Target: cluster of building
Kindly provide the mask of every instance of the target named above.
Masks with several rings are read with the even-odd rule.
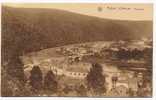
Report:
[[[106,81],[106,85],[105,83],[107,90],[108,95],[110,91],[115,88],[119,88],[117,89],[120,90],[121,93],[126,95],[127,91],[124,90],[132,89],[131,90],[136,92],[140,90],[139,89],[138,84],[142,85],[143,83],[143,74],[141,73],[136,74],[134,71],[124,71],[120,70],[115,66],[113,66],[102,64],[103,69],[103,73],[105,77]],[[57,64],[51,63],[53,59],[49,60],[46,60],[40,63],[44,63],[42,64],[38,64],[38,65],[41,69],[44,75],[47,71],[52,70],[56,76],[63,76],[70,79],[80,80],[82,82],[80,83],[85,85],[86,78],[89,72],[92,65],[89,63],[79,62],[71,64],[65,63],[59,63]],[[31,73],[29,73],[32,68],[35,65],[31,64],[27,64],[26,66],[25,64],[25,73],[27,73],[28,78],[30,74]],[[79,86],[79,82],[78,83],[74,83],[74,84],[70,83],[68,84],[74,85],[78,84]],[[70,82],[69,80],[68,82]],[[47,63],[49,64],[46,64]]]
[[[33,60],[31,64],[29,61],[29,63],[25,60],[23,60],[25,65],[24,66],[25,72],[29,78],[30,74],[30,71],[33,67],[35,65],[39,66],[42,71],[44,75],[48,72],[46,71],[52,70],[55,75],[58,76],[64,76],[63,82],[64,84],[65,80],[68,80],[69,83],[67,84],[72,84],[72,81],[69,81],[72,79],[77,80],[81,80],[76,82],[78,83],[73,83],[73,85],[78,84],[86,84],[85,81],[88,74],[92,65],[91,63],[83,62],[81,62],[82,58],[89,55],[90,56],[95,54],[96,53],[101,53],[104,49],[105,55],[108,47],[110,49],[116,51],[117,51],[118,46],[124,45],[126,43],[123,41],[119,41],[119,45],[115,44],[112,42],[97,44],[95,42],[95,45],[92,44],[91,47],[88,43],[88,45],[77,45],[65,47],[61,47],[57,49],[56,48],[57,53],[60,53],[64,56],[54,56],[43,60],[37,61],[35,58],[31,57],[23,57],[23,59],[26,59]],[[120,69],[116,66],[101,64],[103,69],[103,73],[105,77],[106,81],[107,94],[109,95],[115,91],[119,92],[120,93],[116,95],[122,94],[123,95],[127,95],[127,90],[130,89],[135,92],[139,91],[139,85],[142,85],[143,83],[143,73],[137,73],[136,75],[135,71],[124,70],[124,71]],[[149,85],[148,88],[150,92],[152,86]],[[33,63],[33,62],[37,62],[38,63]]]

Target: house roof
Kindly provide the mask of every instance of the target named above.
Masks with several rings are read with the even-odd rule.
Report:
[[[91,66],[89,65],[91,64],[83,63],[73,63],[75,64],[67,65],[69,66],[65,69],[68,71],[73,72],[85,72],[85,73],[89,71]]]

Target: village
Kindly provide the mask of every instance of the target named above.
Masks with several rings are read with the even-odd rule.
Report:
[[[46,54],[46,60],[43,56],[43,54],[41,58],[40,52],[37,56],[37,54],[25,57],[24,57],[23,61],[25,65],[24,66],[25,72],[28,79],[30,76],[30,72],[34,66],[39,66],[42,72],[43,72],[43,76],[50,70],[59,78],[58,83],[59,81],[60,86],[68,85],[72,88],[76,86],[81,84],[85,87],[87,88],[86,82],[86,78],[92,66],[92,62],[84,60],[87,57],[91,58],[92,57],[96,57],[101,59],[101,57],[106,56],[108,55],[106,51],[105,51],[103,56],[102,53],[103,48],[115,51],[118,51],[117,45],[114,45],[111,41],[110,43],[102,44],[102,46],[99,46],[98,43],[96,45],[84,44],[74,45],[65,47],[55,48],[55,50],[49,50],[54,53],[55,51],[55,55],[51,56],[49,56],[53,54],[48,54],[48,58]],[[118,97],[122,96],[126,97],[130,96],[128,91],[133,91],[133,96],[137,96],[137,94],[140,90],[140,85],[141,87],[144,83],[144,78],[146,71],[144,67],[143,70],[145,71],[140,71],[124,69],[125,70],[121,69],[115,65],[112,65],[108,59],[105,59],[105,62],[99,62],[102,67],[103,71],[102,73],[105,77],[106,82],[105,86],[107,91],[102,95],[105,96],[118,96]],[[146,87],[142,88],[148,93],[146,94],[151,97],[152,87],[150,82],[146,82]],[[95,96],[90,93],[87,95],[93,96]],[[120,41],[119,43],[123,44],[125,43]],[[140,62],[138,61],[137,63],[141,63],[141,60]],[[131,62],[136,62],[135,60]],[[43,51],[41,52],[45,52],[47,51]],[[130,61],[126,61],[129,62],[130,62]]]

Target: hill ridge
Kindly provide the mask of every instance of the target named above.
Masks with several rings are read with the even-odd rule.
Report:
[[[152,38],[152,21],[134,21],[116,20],[106,19],[100,18],[93,16],[84,15],[67,11],[50,9],[34,8],[18,8],[6,7],[2,6],[2,57],[9,57],[6,55],[21,55],[28,52],[39,51],[39,50],[53,47],[66,45],[70,44],[87,42],[102,41],[118,40],[139,39],[145,37]]]

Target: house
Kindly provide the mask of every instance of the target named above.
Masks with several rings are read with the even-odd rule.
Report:
[[[84,79],[87,75],[90,69],[91,65],[90,63],[86,63],[78,62],[76,63],[70,64],[65,68],[66,74],[64,74],[68,77],[72,77],[78,79]]]

